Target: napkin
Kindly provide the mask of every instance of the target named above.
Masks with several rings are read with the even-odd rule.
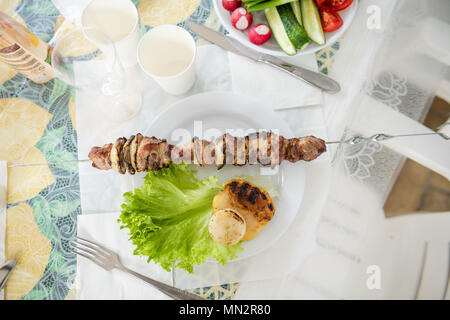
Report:
[[[308,84],[272,67],[229,52],[229,61],[232,80],[232,87],[233,91],[255,97],[260,99],[266,103],[272,105],[275,110],[319,105],[323,103],[322,96],[322,91]],[[316,59],[314,54],[308,54],[297,57],[287,57],[282,59],[289,63],[300,66],[313,71],[318,71]]]
[[[6,199],[7,195],[7,161],[0,161],[0,265],[5,262],[5,244],[6,222],[6,207],[7,203]],[[4,299],[4,294],[3,290],[0,290],[0,300]]]
[[[167,296],[147,283],[128,274],[116,269],[107,271],[85,258],[78,256],[77,264],[76,287],[77,299],[103,299],[107,300],[140,299],[172,299]],[[120,214],[119,212],[112,212],[100,214],[79,215],[77,223],[78,231],[78,236],[98,243],[104,245],[118,254],[122,263],[127,267],[137,272],[156,280],[172,285],[172,274],[151,262],[147,264],[146,259],[133,255],[133,248],[128,235],[127,230],[120,230],[117,220]]]

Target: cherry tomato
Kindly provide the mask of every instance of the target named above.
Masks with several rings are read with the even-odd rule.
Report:
[[[326,4],[336,11],[340,11],[346,9],[351,3],[352,5],[353,0],[326,0]]]
[[[343,25],[343,21],[339,14],[329,6],[324,5],[322,6],[321,6],[319,10],[320,14],[322,27],[324,32],[329,32],[334,31],[338,29]]]
[[[318,7],[319,7],[327,0],[315,0],[316,3]]]

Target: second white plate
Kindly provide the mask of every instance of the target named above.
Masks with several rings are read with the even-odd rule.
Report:
[[[259,46],[250,42],[248,38],[248,30],[244,31],[240,31],[234,28],[231,23],[231,13],[222,7],[222,0],[213,0],[216,13],[217,14],[222,25],[225,27],[232,37],[236,39],[248,47],[262,53],[277,56],[289,56],[281,50],[273,36],[272,36],[270,40],[264,44]],[[337,41],[343,34],[352,22],[357,9],[358,1],[356,0],[347,8],[338,12],[343,20],[343,24],[342,27],[335,31],[325,33],[326,43],[321,46],[312,42],[304,49],[297,52],[296,56],[313,53],[327,47]],[[253,13],[253,25],[261,23],[268,24],[264,14],[264,11],[258,11]]]

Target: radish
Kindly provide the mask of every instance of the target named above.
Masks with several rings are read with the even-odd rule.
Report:
[[[241,6],[241,1],[239,0],[222,0],[222,4],[224,8],[225,9],[229,11],[233,11]]]
[[[251,14],[247,12],[246,8],[241,7],[234,10],[231,16],[231,22],[233,26],[237,29],[242,31],[247,29],[251,26],[252,22],[253,19]]]
[[[260,45],[266,42],[270,39],[271,35],[271,31],[268,25],[264,24],[260,24],[253,26],[250,30],[248,34],[250,42],[254,43],[252,44]]]

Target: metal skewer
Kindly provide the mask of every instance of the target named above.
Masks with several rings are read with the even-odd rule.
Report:
[[[81,160],[71,160],[60,162],[45,162],[39,163],[21,164],[16,164],[8,165],[8,167],[20,167],[35,166],[39,166],[46,165],[46,166],[62,164],[67,163],[79,162],[77,163],[84,162],[92,161],[89,159],[83,159]]]
[[[379,142],[395,138],[414,136],[436,135],[440,136],[446,140],[450,139],[447,135],[439,132],[433,132],[431,133],[405,134],[397,135],[390,135],[381,133],[379,134],[375,134],[369,137],[354,136],[348,139],[340,141],[331,141],[325,143],[327,144],[346,144],[355,145],[366,141],[370,141]],[[20,164],[16,164],[8,165],[8,167],[18,167],[37,166],[46,165],[48,166],[61,164],[71,162],[77,162],[79,163],[92,161],[89,159],[83,159],[81,160],[72,160],[61,162],[46,162],[40,163]]]

